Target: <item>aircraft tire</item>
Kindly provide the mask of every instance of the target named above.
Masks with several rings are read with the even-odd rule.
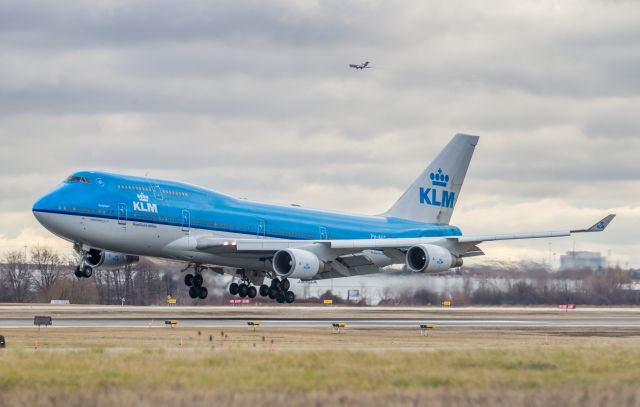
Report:
[[[192,285],[189,289],[189,297],[193,299],[198,298],[199,294],[199,290],[197,287],[193,286]]]
[[[280,288],[283,292],[287,292],[289,290],[290,286],[290,282],[289,280],[285,278],[286,279],[282,279],[280,283]]]
[[[275,300],[279,291],[277,288],[273,287],[269,289],[268,295],[270,299]]]
[[[185,285],[189,287],[193,286],[194,278],[193,274],[186,274],[184,280]]]
[[[262,297],[265,297],[269,295],[269,293],[270,287],[264,284],[260,286],[259,292]]]
[[[83,278],[84,276],[82,272],[81,271],[80,266],[77,266],[74,273],[77,278]]]
[[[200,287],[198,295],[199,298],[203,300],[208,296],[208,289],[205,287]]]
[[[241,298],[245,298],[247,296],[248,292],[248,287],[246,284],[242,283],[241,285],[240,283],[238,290],[238,294]]]
[[[285,294],[285,301],[290,304],[294,302],[295,300],[295,294],[291,291],[287,291]]]
[[[247,296],[250,298],[255,298],[257,295],[257,290],[255,286],[250,286],[248,287]]]
[[[193,285],[197,287],[201,287],[203,283],[203,279],[202,275],[198,274],[195,274],[193,278]]]
[[[229,293],[234,296],[238,294],[239,289],[239,285],[236,283],[231,283],[229,287]]]
[[[285,302],[286,300],[284,292],[280,291],[277,296],[276,299],[277,302],[281,304]]]
[[[89,266],[87,265],[82,268],[82,273],[83,277],[88,278],[90,278],[91,277],[93,273],[93,269]]]
[[[279,280],[277,278],[273,278],[275,279],[271,280],[270,287],[271,288],[279,288]]]

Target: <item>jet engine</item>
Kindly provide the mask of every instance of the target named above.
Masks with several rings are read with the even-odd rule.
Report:
[[[138,256],[133,256],[115,252],[101,250],[92,248],[87,253],[84,259],[84,263],[92,268],[102,267],[101,268],[109,269],[118,268],[127,265],[136,263],[140,260]]]
[[[409,269],[414,272],[423,272],[432,273],[445,271],[453,267],[457,267],[461,266],[463,262],[461,258],[453,255],[450,251],[445,248],[439,246],[426,244],[410,247],[406,254],[406,264]]]
[[[310,279],[317,275],[324,267],[324,264],[315,254],[305,250],[292,248],[278,251],[275,254],[272,261],[273,265],[273,269],[277,275],[283,278],[289,278]]]

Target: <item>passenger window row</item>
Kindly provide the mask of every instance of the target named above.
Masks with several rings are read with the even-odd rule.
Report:
[[[152,191],[151,187],[147,187],[135,185],[117,185],[118,189],[133,190],[141,191],[152,192]]]
[[[186,197],[187,195],[188,197],[188,193],[180,191],[170,190],[166,190],[164,189],[160,191],[165,195],[182,196]]]
[[[120,184],[116,187],[119,189],[140,191],[151,192],[154,190],[152,188],[147,186],[133,185],[124,184]],[[162,189],[161,191],[163,195],[182,196],[187,197],[189,193],[185,192],[172,190]]]
[[[62,205],[57,208],[62,211],[81,213],[85,214],[106,215],[114,215],[116,211],[112,210],[102,209],[71,206],[66,206]]]

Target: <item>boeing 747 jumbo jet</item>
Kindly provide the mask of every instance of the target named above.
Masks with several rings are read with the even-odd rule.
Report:
[[[185,275],[184,281],[192,298],[206,299],[208,291],[203,285],[202,271],[232,274],[236,278],[229,288],[231,295],[254,298],[258,293],[282,303],[296,300],[288,279],[311,280],[373,274],[392,264],[405,264],[408,270],[417,273],[438,273],[462,265],[464,257],[484,255],[478,244],[489,241],[569,236],[573,233],[603,231],[615,215],[610,215],[586,229],[494,235],[463,235],[460,229],[449,224],[473,153],[479,137],[457,134],[387,212],[372,217],[309,209],[296,206],[269,204],[236,198],[204,188],[178,182],[100,172],[78,171],[34,204],[33,212],[38,221],[51,232],[73,243],[80,259],[76,272],[77,278],[90,277],[94,268],[114,268],[137,262],[140,255],[182,261],[194,272]]]

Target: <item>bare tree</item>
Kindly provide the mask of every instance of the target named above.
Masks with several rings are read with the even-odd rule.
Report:
[[[3,279],[11,294],[10,299],[16,302],[24,302],[28,296],[30,288],[32,284],[32,276],[29,269],[29,266],[26,261],[26,256],[24,252],[17,250],[7,252],[4,257],[5,262],[2,274]]]
[[[33,278],[35,287],[41,296],[50,297],[49,290],[53,286],[63,273],[62,266],[62,258],[50,248],[42,246],[36,246],[31,249],[31,262],[36,271]]]

